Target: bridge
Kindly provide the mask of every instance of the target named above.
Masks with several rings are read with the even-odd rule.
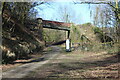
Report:
[[[40,26],[44,28],[54,29],[67,31],[68,33],[67,38],[69,38],[70,32],[70,26],[73,24],[69,23],[59,22],[56,21],[44,20],[41,18],[37,18],[37,21],[39,25]]]
[[[27,28],[28,26],[28,30],[29,29],[36,32],[38,30],[40,30],[41,32],[42,28],[56,29],[59,30],[63,30],[68,32],[67,38],[69,38],[70,34],[70,27],[72,24],[71,23],[67,23],[54,21],[44,20],[41,18],[39,18],[31,20],[26,20],[24,24],[25,25],[21,25],[23,24],[19,23],[20,21],[16,18],[13,16],[11,16],[11,13],[9,11],[5,10],[3,16],[6,20],[7,19],[13,23],[17,25],[23,30],[26,32],[28,32],[26,28],[26,30],[22,29],[24,28],[20,26],[26,26]],[[40,32],[39,32],[40,34],[42,33]]]

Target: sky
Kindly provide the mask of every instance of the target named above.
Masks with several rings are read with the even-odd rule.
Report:
[[[72,15],[71,20],[72,23],[78,24],[82,24],[90,22],[93,23],[93,16],[89,16],[91,15],[90,12],[91,11],[95,10],[92,8],[96,7],[94,6],[91,4],[92,5],[86,4],[75,4],[72,2],[63,1],[65,2],[60,1],[62,2],[50,2],[48,6],[48,4],[43,4],[39,6],[36,7],[37,11],[38,11],[37,18],[41,18],[45,20],[49,20],[63,22],[61,19],[62,12],[64,12],[64,10],[61,10],[60,7],[66,7],[67,5],[67,10],[68,14],[71,14]]]

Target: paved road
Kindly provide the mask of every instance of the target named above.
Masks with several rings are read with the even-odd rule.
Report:
[[[52,46],[52,51],[51,51],[47,54],[46,54],[40,58],[36,60],[34,60],[34,61],[30,63],[24,64],[13,69],[6,72],[3,72],[2,74],[2,78],[22,78],[28,74],[29,73],[33,71],[37,68],[38,68],[47,63],[52,59],[56,57],[57,57],[61,50],[60,48],[56,46]]]

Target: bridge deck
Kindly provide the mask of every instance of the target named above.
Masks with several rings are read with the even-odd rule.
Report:
[[[61,30],[70,31],[70,29],[71,23],[67,23],[54,21],[44,20],[42,20],[43,28],[47,28]]]
[[[68,27],[62,27],[58,26],[54,27],[49,25],[43,25],[43,28],[47,28],[60,30],[70,31],[70,28]]]

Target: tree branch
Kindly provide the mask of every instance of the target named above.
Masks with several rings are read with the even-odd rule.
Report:
[[[83,2],[74,2],[74,4],[107,4],[112,2],[101,2],[103,1],[99,2],[90,2],[86,1],[88,2],[85,1]]]
[[[112,3],[114,2],[104,2],[106,1],[101,2],[97,1],[99,2],[74,2],[74,4],[107,4],[113,8],[116,9],[116,8]]]

